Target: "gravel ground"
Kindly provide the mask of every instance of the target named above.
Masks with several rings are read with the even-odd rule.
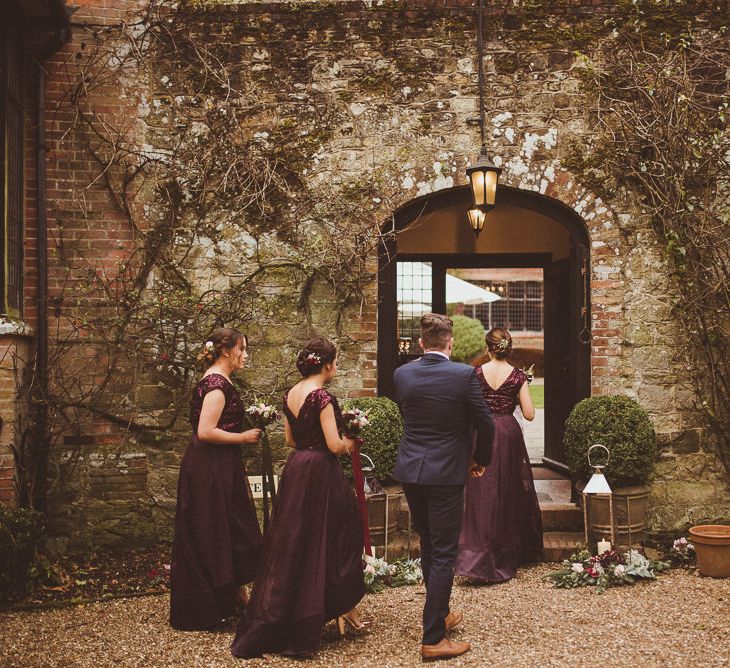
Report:
[[[730,619],[730,580],[705,579],[684,571],[671,571],[654,582],[609,590],[600,596],[591,588],[559,591],[540,579],[551,567],[543,565],[523,570],[517,579],[497,586],[476,586],[460,581],[455,588],[451,607],[466,614],[462,629],[453,631],[453,637],[472,642],[472,652],[449,662],[450,666],[613,666],[730,666],[726,629]],[[369,633],[339,641],[332,623],[326,628],[322,647],[316,659],[306,662],[288,660],[273,656],[244,663],[228,654],[233,630],[215,633],[180,633],[167,626],[168,596],[125,599],[48,611],[0,613],[0,667],[43,668],[167,667],[304,666],[390,667],[421,666],[419,648],[423,588],[413,586],[368,595],[360,606],[365,617],[375,620]]]

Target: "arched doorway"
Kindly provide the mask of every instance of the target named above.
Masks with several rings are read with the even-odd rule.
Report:
[[[471,199],[469,187],[463,186],[416,198],[398,209],[383,231],[394,232],[382,246],[379,259],[378,353],[378,393],[393,397],[392,375],[397,366],[412,357],[415,350],[404,351],[404,338],[399,336],[399,316],[397,296],[398,271],[406,267],[428,267],[429,289],[424,290],[422,308],[446,313],[446,274],[456,268],[461,271],[480,269],[540,269],[542,278],[542,325],[544,332],[544,463],[567,473],[563,445],[564,422],[572,407],[590,394],[590,291],[587,286],[590,274],[588,233],[580,216],[563,203],[535,192],[504,186],[499,186],[496,207],[488,216],[484,231],[476,240],[468,224],[466,215]]]

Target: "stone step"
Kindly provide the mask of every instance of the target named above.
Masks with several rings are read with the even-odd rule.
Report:
[[[544,553],[543,562],[560,562],[570,557],[584,542],[584,532],[572,531],[549,531],[544,533]],[[388,561],[393,561],[399,558],[406,557],[414,558],[419,556],[419,536],[414,531],[409,544],[407,532],[399,531],[389,537],[389,541],[387,557]],[[375,546],[376,557],[384,557],[384,550],[382,546]]]
[[[570,557],[573,552],[584,543],[584,536],[583,532],[568,531],[550,531],[544,533],[543,539],[544,549],[544,554],[543,561],[548,562],[559,562]]]
[[[541,480],[568,480],[565,474],[555,471],[544,466],[536,465],[538,466],[532,466],[532,471],[534,481]]]
[[[541,502],[540,505],[544,531],[578,531],[583,529],[583,519],[582,512],[579,507],[575,504],[567,502]],[[398,530],[408,530],[409,525],[410,513],[405,497],[403,497],[398,513],[397,526]]]
[[[544,561],[561,561],[569,557],[584,540],[582,510],[576,505],[569,502],[569,481],[550,480],[547,488],[543,482],[535,484],[541,493],[551,493],[551,500],[541,500],[540,504],[544,534]],[[410,543],[408,536],[410,515],[406,499],[402,495],[397,514],[397,530],[388,535],[388,561],[407,556],[416,557],[419,553],[419,537],[411,527]],[[384,553],[383,545],[377,545],[375,554],[381,558]]]
[[[543,528],[544,532],[555,531],[583,531],[583,515],[581,510],[575,504],[569,503],[541,503],[540,506],[542,516]]]

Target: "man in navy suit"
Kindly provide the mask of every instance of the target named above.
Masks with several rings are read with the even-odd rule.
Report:
[[[414,526],[421,539],[421,562],[427,592],[423,615],[423,636],[421,655],[424,660],[449,658],[468,652],[469,643],[451,641],[444,634],[463,619],[463,614],[449,611],[449,605],[463,511],[463,487],[469,474],[481,476],[489,462],[494,431],[493,421],[472,366],[449,361],[453,346],[452,320],[446,316],[429,313],[422,317],[419,343],[424,351],[422,358],[397,368],[394,376],[396,397],[404,423],[404,431],[399,448],[393,476],[403,484]],[[476,447],[472,458],[474,428],[477,432]]]

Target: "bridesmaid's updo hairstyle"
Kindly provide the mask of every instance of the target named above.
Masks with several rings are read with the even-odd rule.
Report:
[[[308,341],[303,350],[299,353],[296,364],[298,370],[304,378],[319,373],[325,365],[334,362],[337,354],[337,350],[334,344],[327,339],[322,337],[314,337]]]
[[[247,343],[247,339],[246,335],[236,329],[221,327],[213,330],[207,341],[203,345],[197,357],[198,362],[202,363],[206,369],[209,367],[222,355],[224,350],[236,348],[242,340]]]
[[[512,338],[510,334],[507,330],[500,328],[493,328],[487,333],[485,338],[488,351],[495,358],[502,361],[508,357],[512,350]]]

